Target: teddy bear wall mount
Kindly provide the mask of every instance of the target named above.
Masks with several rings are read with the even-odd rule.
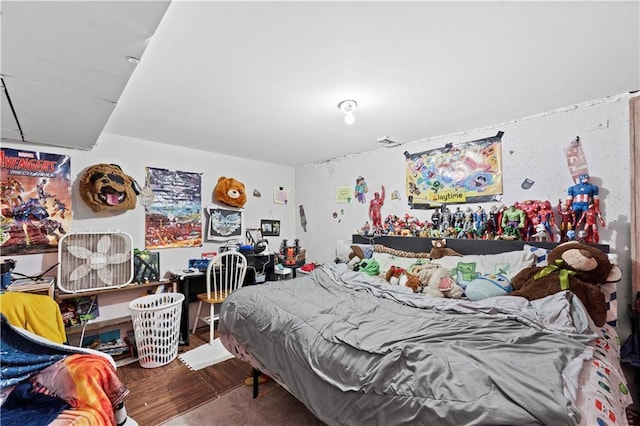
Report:
[[[214,201],[236,208],[243,208],[247,200],[245,186],[243,183],[234,178],[222,176],[218,178],[218,180],[213,192],[213,197]]]

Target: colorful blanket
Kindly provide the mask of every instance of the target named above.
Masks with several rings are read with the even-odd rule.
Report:
[[[12,390],[2,408],[2,426],[14,424],[22,426],[30,424],[116,425],[114,412],[129,392],[117,375],[115,366],[109,358],[78,348],[47,342],[35,336],[12,327],[4,316],[0,314],[2,329],[0,344],[0,354],[2,358],[2,365],[0,369],[0,389],[5,392]]]

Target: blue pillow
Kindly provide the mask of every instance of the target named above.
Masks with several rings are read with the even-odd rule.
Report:
[[[510,280],[504,274],[484,274],[475,278],[468,283],[465,290],[465,294],[467,298],[473,301],[476,301],[492,297],[505,295],[509,293],[513,290]]]

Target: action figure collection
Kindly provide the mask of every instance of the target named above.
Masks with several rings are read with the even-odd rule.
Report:
[[[380,221],[384,195],[371,201],[377,204],[370,209],[369,219],[357,233],[365,236],[388,235],[413,236],[436,238],[492,239],[561,242],[575,240],[586,243],[599,244],[598,226],[605,227],[605,221],[600,211],[599,188],[589,182],[589,175],[584,174],[579,177],[579,182],[568,188],[565,201],[559,198],[555,211],[550,200],[527,200],[509,205],[492,205],[488,212],[480,205],[474,210],[458,206],[452,211],[452,206],[444,204],[434,210],[430,220],[422,221],[408,214],[403,217],[388,215],[384,221]]]

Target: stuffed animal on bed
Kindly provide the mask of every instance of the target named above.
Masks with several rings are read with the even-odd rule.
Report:
[[[390,266],[385,275],[385,280],[391,284],[396,285],[400,285],[405,286],[412,289],[414,293],[419,293],[423,288],[422,284],[417,276],[408,272],[403,267]]]
[[[433,247],[432,248],[429,254],[429,259],[439,259],[446,256],[461,256],[463,255],[452,249],[446,247],[446,239],[439,239],[431,241]]]
[[[570,290],[578,297],[597,326],[603,326],[606,320],[606,305],[604,295],[597,285],[609,282],[616,282],[620,280],[622,275],[620,268],[616,265],[611,264],[606,254],[595,247],[575,241],[570,241],[557,246],[547,255],[548,267],[533,267],[525,268],[512,278],[512,285],[514,290],[511,295],[524,297],[530,300],[536,300],[564,290]]]
[[[243,208],[247,200],[246,196],[245,185],[241,182],[233,178],[221,176],[219,177],[213,193],[215,201],[237,208]]]
[[[467,283],[465,290],[465,294],[468,299],[474,301],[482,300],[491,297],[508,295],[513,289],[511,283],[507,276],[501,273],[497,273],[495,274],[482,274],[477,276]]]
[[[451,276],[451,271],[435,263],[424,263],[413,268],[412,272],[417,275],[422,285],[422,294],[429,297],[448,298],[461,298],[464,292],[462,289]]]

